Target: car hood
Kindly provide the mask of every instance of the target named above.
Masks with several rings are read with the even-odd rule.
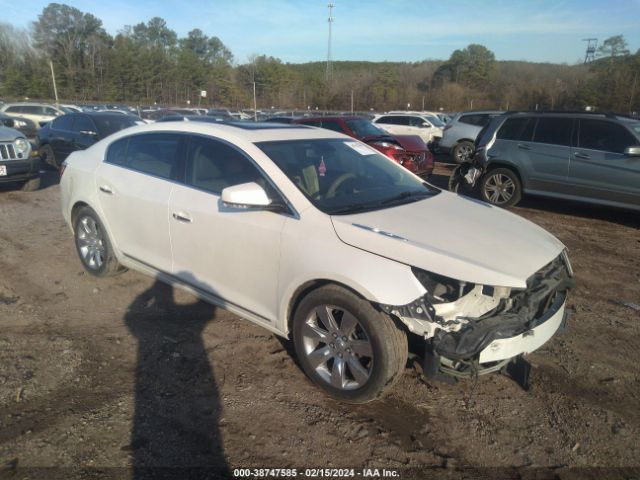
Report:
[[[6,142],[7,141],[13,141],[18,138],[24,138],[23,134],[17,130],[9,127],[0,126],[0,141]]]
[[[560,241],[540,227],[516,215],[485,203],[443,191],[436,195],[420,201],[380,210],[349,215],[333,215],[332,220],[337,236],[347,244],[366,251],[438,274],[464,281],[486,285],[525,288],[527,278],[560,254],[565,247]]]
[[[394,137],[401,146],[406,150],[412,152],[421,151],[425,151],[427,148],[422,138],[416,135],[394,135]]]

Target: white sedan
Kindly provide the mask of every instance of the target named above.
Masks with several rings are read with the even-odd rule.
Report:
[[[423,339],[425,369],[435,376],[469,376],[497,370],[511,360],[537,348],[553,336],[563,322],[567,291],[572,283],[570,266],[562,243],[541,228],[509,212],[435,188],[365,144],[335,132],[305,126],[251,123],[205,124],[197,122],[169,122],[130,128],[115,134],[85,150],[74,153],[66,160],[61,180],[62,212],[72,231],[81,262],[89,273],[102,277],[132,268],[186,289],[205,300],[233,312],[281,336],[292,339],[301,365],[308,377],[335,399],[357,403],[373,400],[386,392],[406,366],[409,337]]]

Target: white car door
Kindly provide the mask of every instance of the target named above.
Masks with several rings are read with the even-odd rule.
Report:
[[[269,190],[270,185],[255,165],[237,149],[224,142],[208,137],[193,135],[189,143],[185,183],[174,187],[169,204],[171,241],[173,250],[172,274],[194,287],[217,297],[224,303],[240,307],[273,324],[277,317],[277,294],[280,254],[281,232],[288,217],[274,212],[225,207],[220,200],[220,193],[225,187],[254,181]]]
[[[172,257],[169,229],[168,204],[174,181],[179,175],[180,170],[179,153],[184,135],[169,133],[146,133],[124,138],[113,143],[108,149],[105,161],[100,164],[95,175],[98,194],[107,225],[117,248],[126,256],[161,271],[170,272]]]
[[[394,135],[415,135],[420,136],[422,140],[426,143],[432,140],[431,129],[422,127],[422,125],[425,121],[421,117],[406,115],[387,115],[376,120],[376,124],[388,132]]]

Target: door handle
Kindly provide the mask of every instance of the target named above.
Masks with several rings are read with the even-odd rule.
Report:
[[[576,158],[585,159],[590,159],[590,155],[583,153],[579,152],[575,152],[574,155]]]
[[[524,150],[531,150],[531,146],[524,144],[519,144],[518,143],[517,148]]]
[[[109,186],[103,185],[99,187],[99,190],[102,192],[110,195],[114,193],[113,192],[112,190]]]
[[[185,223],[191,223],[193,219],[183,212],[177,213],[174,212],[172,216],[178,221]]]

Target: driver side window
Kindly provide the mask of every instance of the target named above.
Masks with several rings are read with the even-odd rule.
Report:
[[[273,189],[255,165],[238,150],[218,140],[193,135],[190,139],[187,157],[186,174],[186,183],[190,186],[218,195],[227,187],[252,182],[256,183],[266,190],[269,197],[273,198]]]

